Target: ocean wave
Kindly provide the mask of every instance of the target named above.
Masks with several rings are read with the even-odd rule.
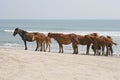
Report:
[[[85,35],[93,33],[98,33],[98,35],[103,36],[107,36],[120,37],[120,32],[112,31],[73,31],[67,32],[69,31],[61,32],[63,31],[59,32],[61,31],[57,32],[53,31],[56,33],[65,33],[66,34],[73,33],[81,35]]]
[[[10,48],[17,49],[21,49],[25,46],[15,43],[2,43],[0,46],[0,48]]]
[[[12,30],[2,30],[5,32],[11,33],[15,31]]]
[[[12,47],[24,47],[22,45],[15,43],[5,43],[1,46]]]
[[[50,32],[61,33],[70,34],[68,33],[73,33],[81,35],[84,35],[92,33],[98,33],[99,35],[103,35],[108,36],[106,35],[117,37],[117,36],[120,37],[120,32],[116,31],[47,31],[49,32],[45,31],[27,31],[30,32],[36,32],[48,34]],[[2,30],[5,32],[9,33],[13,33],[15,31],[13,30]]]

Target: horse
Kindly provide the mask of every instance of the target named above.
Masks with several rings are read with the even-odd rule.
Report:
[[[30,33],[24,30],[17,28],[15,28],[13,35],[14,36],[16,36],[18,33],[19,35],[24,42],[25,48],[25,50],[27,50],[27,46],[26,41],[32,42],[35,41],[34,37],[33,36],[38,33]]]
[[[91,38],[89,36],[91,35],[83,35],[85,36],[81,35],[75,35],[74,37],[73,35],[71,39],[73,39],[73,42],[74,54],[78,54],[78,45],[77,47],[78,44],[83,45],[87,45],[86,55],[89,55],[89,48],[92,42]]]
[[[39,47],[41,52],[42,51],[44,50],[45,52],[45,39],[46,35],[42,33],[40,33],[38,34],[33,36],[36,41],[37,46],[35,50],[35,51],[39,51]]]
[[[27,41],[31,42],[36,41],[37,45],[38,47],[38,43],[35,38],[35,36],[39,36],[40,37],[45,35],[37,32],[31,33],[21,29],[17,28],[15,28],[13,35],[14,36],[16,36],[18,33],[19,35],[24,42],[25,48],[25,50],[27,50],[27,46],[26,41]],[[36,48],[37,50],[37,47]],[[41,49],[42,49],[42,48],[41,47]]]
[[[49,37],[42,33],[39,33],[39,37],[38,35],[33,37],[35,38],[35,39],[37,43],[37,46],[35,51],[39,50],[37,49],[41,47],[41,50],[39,51],[42,51],[42,46],[44,50],[46,53],[48,46],[49,48],[49,53],[50,51],[50,45],[51,41],[50,37]],[[46,47],[45,49],[45,45],[46,43]]]
[[[104,49],[106,46],[106,52],[105,56],[108,56],[110,51],[111,51],[111,54],[112,52],[113,54],[112,45],[117,45],[117,43],[113,42],[113,40],[109,38],[102,36],[101,37],[95,36],[90,37],[92,38],[94,49],[94,54],[95,56],[98,51],[100,46],[101,48],[102,46],[102,55],[104,55]],[[99,55],[100,55],[100,54],[99,53]]]
[[[57,33],[53,33],[49,32],[48,35],[48,37],[55,39],[59,45],[59,53],[63,53],[64,52],[63,49],[63,44],[66,45],[71,44],[69,43],[73,43],[72,42],[70,38],[70,35],[76,35],[72,33],[73,34],[69,34]]]
[[[113,39],[109,36],[107,36],[105,37],[111,41],[111,43],[108,47],[108,55],[114,56],[113,55],[113,50],[112,46],[115,45],[117,45],[117,43],[113,41]],[[102,46],[102,55],[104,55],[104,52],[105,48],[104,50],[105,46]]]

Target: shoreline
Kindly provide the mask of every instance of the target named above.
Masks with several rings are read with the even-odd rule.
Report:
[[[35,46],[34,46],[34,49],[32,47],[28,47],[29,48],[28,50],[24,50],[24,46],[23,47],[3,47],[3,46],[0,46],[0,49],[15,49],[15,50],[32,51],[34,52],[35,51],[35,52],[42,53],[43,52],[44,53],[44,51],[41,52],[41,51],[36,51],[34,50],[35,49]],[[68,46],[64,46],[64,53],[63,54],[73,54],[73,49],[71,48],[71,45],[68,45]],[[84,49],[83,48],[86,48],[86,46],[78,46],[79,47],[79,51],[77,55],[86,55],[86,53],[85,52],[87,51]],[[48,52],[48,53],[58,53],[59,54],[59,47],[58,48],[52,47],[51,52],[48,52],[48,50],[46,52]],[[90,48],[89,55],[93,55],[94,56],[94,52]],[[113,56],[118,56],[119,57],[120,56],[120,53],[117,52],[117,53],[113,53]],[[54,50],[53,48],[55,48]],[[60,54],[62,54],[61,52]],[[98,56],[98,55],[95,55]],[[70,47],[68,48],[68,47]],[[82,49],[81,48],[82,48]],[[81,49],[81,50],[80,50]],[[102,56],[102,55],[101,55]],[[112,56],[111,56],[112,57]]]
[[[26,50],[22,50],[10,49],[0,48],[0,79],[3,80],[104,80],[119,80],[120,72],[120,57],[112,56],[114,57],[99,56],[81,55],[66,54],[66,53],[61,54],[52,52],[37,52],[29,50],[25,51]]]

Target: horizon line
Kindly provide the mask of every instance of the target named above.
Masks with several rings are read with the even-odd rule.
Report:
[[[0,19],[1,20],[120,20],[120,19]]]

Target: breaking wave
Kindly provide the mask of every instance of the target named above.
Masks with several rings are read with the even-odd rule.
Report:
[[[105,35],[113,36],[118,37],[116,36],[120,37],[120,32],[118,31],[47,31],[49,32],[43,31],[27,31],[30,32],[36,32],[45,33],[46,34],[50,32],[63,33],[67,34],[72,33],[81,34],[79,35],[84,35],[92,33],[98,33],[99,35],[103,35],[107,36]],[[5,32],[9,33],[13,33],[15,31],[13,30],[2,30]]]

